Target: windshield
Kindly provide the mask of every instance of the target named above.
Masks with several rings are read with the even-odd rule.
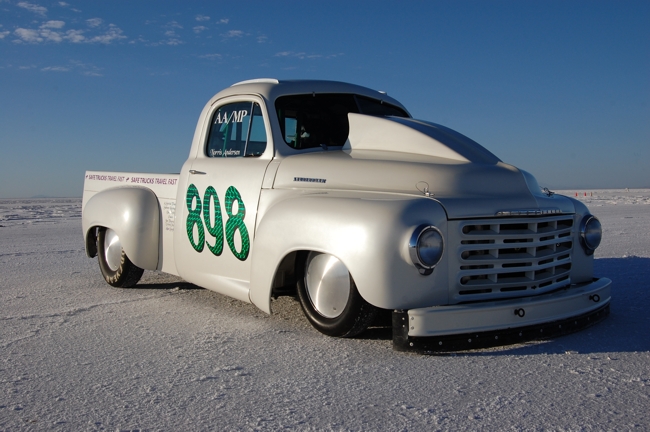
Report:
[[[387,116],[410,117],[402,108],[378,100],[363,96],[351,94],[307,94],[278,97],[275,104],[284,140],[286,144],[295,149],[304,149],[322,146],[344,146],[349,133],[348,112],[377,116]]]

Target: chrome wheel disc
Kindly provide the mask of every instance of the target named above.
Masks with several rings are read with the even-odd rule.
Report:
[[[106,229],[104,240],[104,255],[106,259],[106,263],[112,271],[117,271],[121,265],[122,253],[122,248],[120,240],[118,235],[114,231],[110,229]]]
[[[350,296],[351,285],[349,272],[343,263],[337,258],[328,254],[311,254],[307,260],[305,282],[307,288],[307,292],[314,308],[317,312],[327,318],[335,318],[342,314]]]

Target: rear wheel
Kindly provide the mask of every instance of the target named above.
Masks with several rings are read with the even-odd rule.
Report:
[[[132,263],[124,251],[121,244],[119,237],[116,232],[108,228],[100,228],[98,234],[98,256],[99,266],[102,274],[107,283],[115,287],[125,288],[135,286],[143,274],[144,270]]]
[[[298,279],[298,294],[305,316],[315,328],[326,335],[338,337],[352,337],[362,332],[370,325],[377,314],[378,309],[366,302],[359,293],[353,279],[345,265],[333,255],[313,252],[304,255],[298,263],[299,269],[303,272]]]

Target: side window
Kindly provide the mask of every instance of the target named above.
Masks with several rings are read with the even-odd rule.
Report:
[[[252,117],[248,140],[245,152],[245,156],[260,156],[265,150],[267,143],[267,138],[265,126],[261,108],[257,103],[253,103],[252,109],[253,115]]]
[[[266,148],[267,140],[261,107],[256,102],[238,102],[221,106],[212,116],[206,149],[206,156],[211,157],[231,157],[260,156]]]

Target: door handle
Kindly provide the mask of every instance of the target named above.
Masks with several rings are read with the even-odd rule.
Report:
[[[193,174],[198,174],[203,175],[207,173],[200,171],[199,171],[192,169],[188,171],[190,172],[188,173]]]

